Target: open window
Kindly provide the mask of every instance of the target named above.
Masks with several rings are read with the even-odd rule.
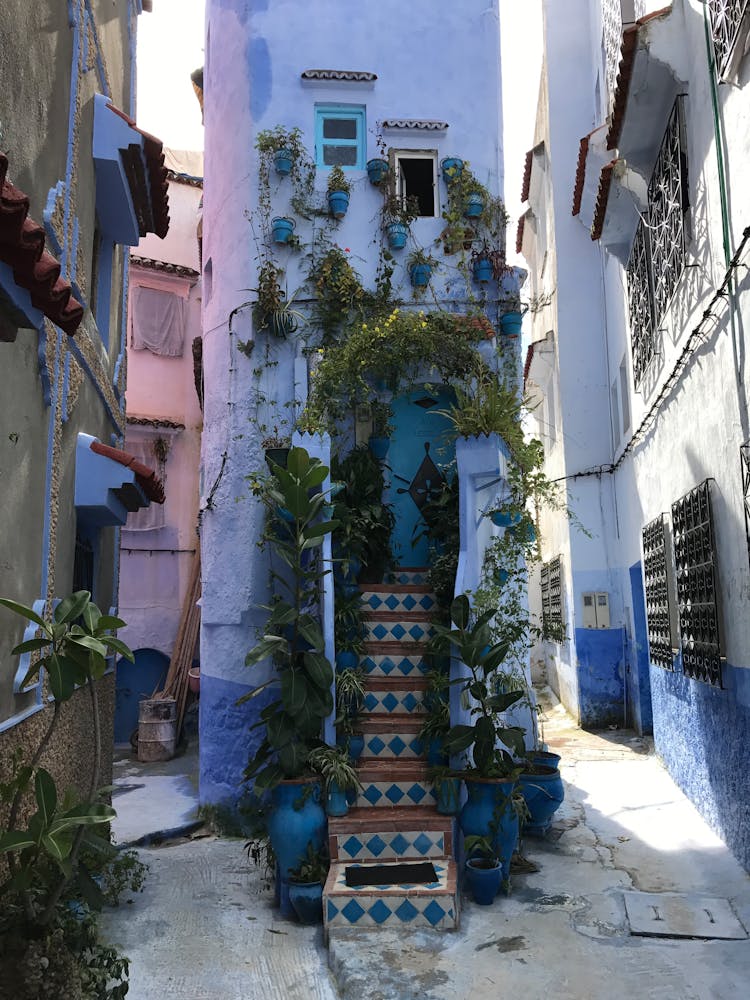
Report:
[[[439,215],[437,165],[438,167],[437,151],[423,150],[395,150],[393,154],[397,197],[404,201],[408,198],[414,198],[419,208],[419,217],[435,217]]]

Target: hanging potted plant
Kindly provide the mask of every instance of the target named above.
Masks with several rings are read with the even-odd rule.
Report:
[[[321,777],[324,783],[326,810],[328,817],[341,817],[348,813],[348,793],[356,793],[362,786],[349,755],[342,749],[337,747],[323,746],[312,751],[309,758],[310,765]]]
[[[256,150],[264,157],[270,159],[273,163],[275,171],[282,177],[288,176],[292,171],[294,163],[304,155],[304,148],[302,144],[302,131],[298,128],[288,129],[283,126],[279,125],[271,129],[262,130],[256,135],[255,146]]]
[[[387,160],[380,158],[374,158],[367,161],[366,166],[369,182],[375,186],[379,186],[388,176],[390,168]]]
[[[296,332],[300,323],[305,321],[303,315],[293,307],[296,292],[289,300],[279,282],[285,271],[269,259],[264,259],[258,271],[257,299],[253,308],[254,321],[258,331],[268,331],[274,336],[281,338]]]
[[[471,750],[472,765],[463,771],[468,797],[458,818],[463,834],[491,838],[494,852],[502,861],[504,877],[508,877],[511,857],[517,843],[519,823],[512,796],[521,766],[514,760],[525,753],[524,732],[521,728],[504,726],[501,715],[523,697],[523,691],[496,692],[495,677],[509,650],[510,640],[493,644],[489,624],[496,612],[494,608],[473,619],[467,596],[461,595],[454,600],[450,609],[451,627],[435,624],[437,643],[468,668],[468,675],[461,679],[461,690],[470,702],[471,723],[452,726],[445,740],[446,750],[453,755]]]
[[[390,445],[390,439],[393,429],[390,419],[394,414],[390,405],[375,400],[370,406],[372,422],[372,432],[368,439],[368,447],[375,458],[380,462],[385,461]]]
[[[396,250],[405,248],[410,229],[410,225],[419,215],[419,207],[418,200],[414,197],[403,197],[396,194],[394,190],[387,190],[381,211],[383,226],[387,236],[389,248]]]
[[[503,866],[501,860],[498,856],[493,840],[490,836],[469,835],[465,838],[464,845],[467,857],[465,868],[467,882],[475,902],[480,905],[492,905],[503,880]]]
[[[484,191],[480,186],[476,186],[468,191],[464,204],[464,217],[473,220],[480,218],[485,207],[485,196]]]
[[[291,172],[293,160],[293,155],[292,151],[287,145],[277,150],[273,156],[274,167],[277,173],[281,176],[288,176]]]
[[[415,289],[423,289],[427,287],[430,281],[433,270],[439,266],[438,261],[420,248],[418,248],[410,252],[407,258],[406,264],[410,277],[412,285]]]
[[[327,185],[327,193],[329,209],[334,218],[341,219],[346,215],[350,200],[351,184],[347,179],[341,166],[337,165],[330,170]]]
[[[321,850],[325,837],[325,816],[320,778],[311,771],[308,758],[312,749],[319,746],[323,725],[333,710],[333,670],[327,658],[316,602],[324,572],[315,555],[326,534],[334,529],[336,522],[321,522],[320,515],[327,498],[324,493],[313,493],[328,477],[328,468],[301,448],[290,449],[285,470],[275,465],[273,476],[266,482],[262,498],[268,510],[269,526],[265,541],[284,568],[284,596],[273,595],[261,639],[245,658],[249,667],[272,661],[276,668],[275,675],[243,696],[239,704],[257,696],[273,684],[280,694],[262,710],[263,739],[243,772],[247,781],[253,781],[256,794],[269,793],[271,809],[268,825],[269,837],[279,865],[282,883],[287,884],[289,871],[297,869],[311,844],[313,851]],[[282,509],[288,513],[290,520],[278,514]]]
[[[271,432],[264,437],[261,444],[265,454],[265,459],[270,471],[274,473],[276,468],[286,469],[291,443],[291,434],[286,434],[275,424]],[[289,512],[285,510],[284,520],[289,521]]]
[[[449,185],[461,177],[464,167],[464,161],[456,157],[446,157],[441,162],[441,168],[444,181]]]
[[[287,217],[274,217],[271,223],[272,237],[274,242],[281,245],[290,243],[295,227],[295,221]]]
[[[502,334],[510,338],[517,338],[522,332],[523,313],[521,310],[520,298],[516,296],[504,298],[501,304],[500,326]]]
[[[330,864],[327,851],[323,848],[316,849],[310,843],[299,864],[289,874],[289,900],[299,922],[304,925],[313,925],[321,923],[323,919],[322,900],[323,887],[326,880]]]

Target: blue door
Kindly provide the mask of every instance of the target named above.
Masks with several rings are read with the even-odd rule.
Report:
[[[387,459],[390,470],[390,483],[386,490],[387,501],[393,506],[395,521],[392,544],[396,565],[421,567],[428,564],[429,553],[427,538],[416,539],[422,529],[420,510],[432,491],[439,487],[455,457],[454,437],[450,421],[438,412],[448,407],[453,399],[451,391],[445,386],[432,386],[392,400],[394,430]]]

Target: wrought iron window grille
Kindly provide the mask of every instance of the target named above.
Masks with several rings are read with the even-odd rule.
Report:
[[[680,636],[684,673],[689,677],[718,687],[722,686],[723,645],[720,627],[720,613],[717,566],[711,495],[711,479],[707,479],[673,504],[672,511]]]
[[[740,446],[740,453],[743,495],[748,559],[750,563],[750,441],[749,441]]]
[[[708,0],[708,5],[714,48],[717,72],[719,76],[723,74],[731,60],[732,54],[741,29],[744,17],[748,11],[749,0]]]
[[[666,515],[662,514],[642,528],[644,583],[650,662],[667,670],[674,671],[674,660],[677,649],[675,586],[669,530]]]
[[[557,556],[541,566],[542,624],[542,638],[562,643],[565,639],[562,605],[562,584],[561,557]]]

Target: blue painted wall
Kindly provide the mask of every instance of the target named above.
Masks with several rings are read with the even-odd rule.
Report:
[[[649,734],[653,732],[653,715],[652,711],[646,612],[643,579],[641,563],[639,562],[630,567],[629,573],[631,585],[633,618],[635,634],[633,642],[628,644],[627,681],[626,687],[629,717],[634,728],[641,734]]]
[[[601,629],[586,629],[576,628],[575,640],[578,663],[578,676],[580,723],[584,728],[598,728],[609,725],[622,725],[624,716],[625,629],[621,628]]]
[[[750,670],[736,668],[726,663],[724,670],[724,689],[720,690],[683,676],[680,655],[673,673],[651,666],[651,685],[656,749],[679,785],[746,868],[750,869],[750,782],[748,778],[748,747],[750,743]]]

